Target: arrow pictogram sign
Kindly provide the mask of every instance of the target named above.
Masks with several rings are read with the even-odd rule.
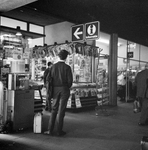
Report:
[[[79,25],[72,26],[71,31],[72,29],[72,41],[82,41],[83,40],[84,26],[83,24],[79,24]]]
[[[79,29],[78,27],[74,33],[74,36],[78,39],[80,39],[80,35],[84,34],[82,33],[84,32],[80,31],[80,26]]]

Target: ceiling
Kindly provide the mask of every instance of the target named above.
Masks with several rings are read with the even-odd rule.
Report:
[[[28,2],[23,4],[20,7],[18,4],[19,1],[27,1],[25,0],[13,0],[18,5],[15,5],[19,7],[12,7],[12,10],[1,10],[0,6],[0,12],[2,15],[30,22],[41,25],[47,25],[56,23],[64,21],[68,21],[77,24],[85,23],[95,21],[100,21],[100,30],[108,34],[117,33],[119,37],[147,46],[148,46],[148,0],[39,0],[32,2],[34,0],[28,0]],[[9,6],[8,0],[2,0],[7,2],[5,3]],[[1,7],[1,2],[0,5]]]
[[[36,0],[12,0],[14,1],[10,0],[12,1],[8,0],[0,0],[0,11],[2,12],[6,12],[19,7],[26,5],[33,2],[38,1]]]

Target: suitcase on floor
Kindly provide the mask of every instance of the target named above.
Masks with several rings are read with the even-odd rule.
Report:
[[[36,133],[42,133],[42,113],[39,112],[35,114],[34,119],[33,132]]]
[[[141,142],[141,150],[148,150],[148,136],[143,136]]]

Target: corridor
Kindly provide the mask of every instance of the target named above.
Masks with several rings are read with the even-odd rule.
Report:
[[[133,114],[133,103],[131,102],[125,103],[127,102],[122,102],[118,101],[118,107],[107,107],[107,113],[103,112],[99,110],[98,112],[98,116],[96,116],[94,109],[86,110],[81,110],[74,113],[68,110],[66,113],[64,129],[67,133],[64,137],[50,136],[42,134],[34,134],[31,129],[21,131],[10,134],[0,134],[0,150],[140,150],[140,142],[143,136],[148,136],[148,126],[138,126],[138,121],[140,114]],[[49,118],[51,114],[47,112],[43,112],[43,133],[47,128]]]

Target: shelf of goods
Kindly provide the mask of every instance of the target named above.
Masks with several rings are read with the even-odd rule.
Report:
[[[77,85],[79,84],[74,84],[72,88],[71,89],[71,93],[67,104],[67,108],[74,109],[86,107],[95,107],[97,104],[97,92],[95,84],[87,84],[89,85],[84,84],[84,85],[81,84]]]
[[[97,102],[98,106],[103,105],[106,103],[109,103],[109,88],[107,83],[103,83],[105,84],[101,84],[97,86],[97,95],[98,101]]]

